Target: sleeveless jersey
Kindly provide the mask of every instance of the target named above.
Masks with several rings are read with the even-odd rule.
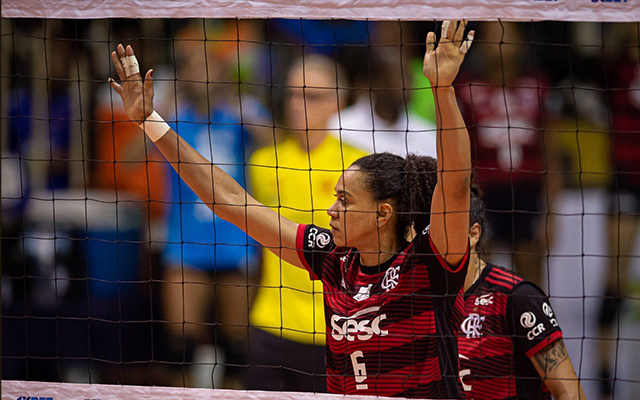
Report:
[[[467,398],[476,400],[491,399],[550,400],[551,396],[529,358],[554,341],[562,337],[562,333],[548,299],[542,290],[533,284],[517,276],[509,270],[487,263],[480,277],[465,294],[464,319],[459,328],[460,374],[463,391]]]
[[[431,398],[460,398],[458,379],[457,340],[457,328],[461,321],[463,306],[462,290],[468,265],[468,251],[457,268],[449,266],[431,243],[428,227],[405,247],[403,251],[379,266],[367,267],[361,265],[358,251],[353,248],[337,247],[329,230],[312,225],[299,225],[296,245],[301,259],[312,279],[319,279],[323,282],[327,341],[327,386],[330,393]]]

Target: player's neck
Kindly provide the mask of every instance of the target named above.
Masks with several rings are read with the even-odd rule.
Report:
[[[468,291],[479,278],[483,271],[486,266],[485,262],[479,258],[478,253],[472,252],[470,255],[469,266],[467,274],[465,279],[464,290],[465,292]]]
[[[397,242],[395,239],[395,235],[387,231],[380,231],[378,237],[381,239],[370,241],[374,245],[361,248],[357,247],[360,254],[360,264],[367,267],[376,266],[382,264],[393,257],[395,255],[402,252],[402,248],[398,248]]]

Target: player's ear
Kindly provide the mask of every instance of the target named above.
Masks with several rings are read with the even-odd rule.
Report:
[[[472,251],[476,249],[475,248],[480,239],[483,232],[482,233],[482,228],[479,223],[475,223],[470,227],[469,236],[470,244],[470,248]]]
[[[390,203],[381,203],[378,207],[376,218],[377,227],[381,227],[388,223],[394,212],[393,208]]]

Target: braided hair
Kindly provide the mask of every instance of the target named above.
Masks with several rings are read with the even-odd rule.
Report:
[[[396,237],[399,245],[406,243],[406,238],[412,228],[417,232],[422,232],[430,223],[431,202],[437,181],[437,164],[435,159],[431,157],[409,154],[406,158],[386,152],[364,156],[351,164],[366,173],[365,186],[374,196],[376,200],[392,201],[397,216]]]

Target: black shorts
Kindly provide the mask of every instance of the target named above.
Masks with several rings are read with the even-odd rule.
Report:
[[[537,222],[540,214],[539,205],[541,191],[539,185],[515,184],[508,184],[499,186],[497,185],[484,189],[483,198],[485,205],[485,228],[489,229],[489,234],[492,240],[512,245],[515,241],[532,240],[536,235]]]
[[[254,327],[250,332],[249,341],[249,367],[248,390],[289,391],[326,393],[327,389],[326,378],[326,350],[325,346],[303,344],[285,339]]]

